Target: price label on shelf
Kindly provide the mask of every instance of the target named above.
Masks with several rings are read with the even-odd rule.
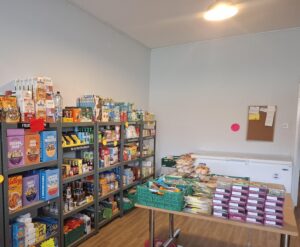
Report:
[[[105,139],[103,139],[102,143],[105,147],[107,144],[107,140]]]
[[[2,175],[0,175],[0,183],[1,185],[4,181],[4,176]]]
[[[118,144],[118,141],[115,140],[114,143],[115,148]]]
[[[127,129],[129,125],[128,122],[125,122],[125,126]]]

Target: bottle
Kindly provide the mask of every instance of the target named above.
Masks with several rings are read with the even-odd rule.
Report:
[[[57,92],[54,96],[55,113],[55,117],[56,121],[61,121],[62,117],[62,110],[63,100],[61,95],[59,91],[57,91]]]

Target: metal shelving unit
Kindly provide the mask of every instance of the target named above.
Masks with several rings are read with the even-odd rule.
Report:
[[[5,182],[6,181],[2,181],[0,184],[0,215],[1,219],[4,219],[4,206],[3,189],[3,182]],[[0,224],[0,246],[5,246],[5,235],[4,224]],[[0,176],[3,176],[3,168],[2,155],[0,155]],[[0,143],[0,150],[2,150],[2,143]],[[2,126],[1,127],[2,129]]]
[[[123,209],[123,200],[125,191],[144,182],[152,177],[155,177],[155,155],[156,135],[153,136],[143,137],[144,122],[139,121],[137,122],[128,122],[129,125],[138,125],[140,129],[140,135],[138,138],[128,139],[125,138],[125,129],[128,123],[117,123],[113,122],[101,123],[67,123],[45,124],[46,129],[55,129],[57,132],[57,149],[58,157],[57,161],[53,161],[24,166],[24,167],[13,169],[8,169],[7,145],[0,146],[2,153],[0,160],[0,175],[2,171],[4,178],[4,183],[0,185],[0,201],[4,202],[0,204],[0,217],[3,216],[4,224],[0,224],[0,246],[9,246],[9,229],[8,227],[11,220],[21,215],[29,212],[33,213],[46,206],[50,203],[54,202],[59,206],[59,211],[58,215],[49,215],[58,219],[58,231],[48,238],[54,237],[58,239],[59,247],[67,247],[64,244],[64,220],[88,208],[92,208],[95,212],[95,223],[92,232],[80,238],[68,247],[76,247],[98,232],[100,228],[108,224],[118,217],[122,217],[125,213]],[[59,191],[60,197],[47,201],[39,201],[10,214],[8,207],[8,177],[17,174],[21,174],[28,171],[40,169],[54,168],[59,167],[60,187]],[[64,213],[63,185],[77,180],[81,180],[89,176],[94,176],[94,182],[95,188],[93,201],[80,206],[69,212]],[[119,162],[108,167],[99,168],[99,148],[100,144],[98,138],[98,129],[103,126],[120,126],[120,139],[117,144],[119,148]],[[88,172],[83,174],[72,177],[63,178],[62,171],[63,158],[65,153],[74,153],[76,158],[81,158],[81,150],[92,150],[94,153],[94,170]],[[94,144],[87,144],[78,146],[62,148],[62,135],[63,131],[76,127],[89,127],[94,129]],[[120,174],[119,189],[102,196],[99,195],[99,174],[108,171],[115,169],[120,167]],[[119,198],[119,212],[112,216],[112,218],[100,221],[98,217],[99,203],[117,194]],[[123,176],[125,167],[135,162],[138,163],[141,175],[139,179],[128,185],[123,185]],[[139,145],[141,155],[137,159],[124,161],[123,153],[125,145],[136,141]],[[7,129],[12,128],[29,128],[29,124],[13,124],[1,123],[1,138],[2,144],[7,142],[6,133]],[[148,158],[153,158],[154,173],[149,176],[142,177],[142,162]],[[154,154],[142,156],[143,142],[153,139],[154,145]],[[115,142],[108,142],[105,146],[115,146]],[[36,243],[37,247],[41,243]]]
[[[0,198],[2,194],[3,208],[3,218],[4,224],[1,224],[4,229],[4,233],[5,237],[3,246],[10,246],[9,239],[10,232],[9,227],[11,221],[17,217],[24,214],[29,213],[35,214],[39,209],[48,205],[49,203],[56,202],[59,207],[60,203],[59,197],[48,201],[39,201],[28,206],[23,207],[19,210],[10,213],[8,203],[8,180],[9,176],[16,174],[21,174],[28,171],[54,167],[58,167],[59,160],[55,161],[45,162],[14,169],[8,169],[8,160],[7,153],[8,155],[7,138],[7,129],[25,128],[29,128],[29,124],[25,123],[12,124],[6,123],[1,123],[1,143],[3,144],[1,150],[3,164],[2,168],[3,176],[4,176],[3,191],[0,196]],[[59,137],[59,125],[55,124],[45,124],[46,130],[57,130],[57,141]],[[59,215],[57,215],[58,223],[58,232],[62,231],[59,223],[60,219]],[[59,156],[60,149],[58,146],[57,151]],[[59,233],[56,237],[57,237],[60,242]]]
[[[60,187],[61,195],[60,199],[61,203],[61,210],[60,208],[61,216],[61,226],[63,230],[65,220],[82,211],[88,208],[92,208],[97,212],[98,205],[97,207],[98,195],[97,196],[98,188],[96,182],[94,190],[94,196],[93,194],[94,199],[92,202],[86,203],[77,207],[73,210],[68,212],[64,212],[63,186],[68,183],[80,180],[90,176],[94,176],[94,181],[97,181],[97,168],[98,168],[97,164],[98,160],[96,156],[98,152],[98,142],[96,128],[97,130],[97,124],[89,122],[85,123],[62,123],[60,131],[60,140],[58,145],[61,147],[62,139],[62,134],[65,130],[72,129],[76,127],[88,127],[93,128],[94,142],[93,144],[85,144],[77,146],[61,148],[60,164],[60,170],[62,173],[62,166],[63,162],[64,154],[69,153],[75,153],[75,158],[83,158],[81,152],[83,151],[92,150],[94,154],[94,161],[93,159],[94,169],[91,171],[78,175],[65,178],[64,179],[61,173],[61,182]],[[61,231],[61,235],[60,240],[61,238],[60,246],[68,247],[73,246],[71,247],[77,246],[96,233],[98,229],[96,228],[89,234],[85,235],[70,245],[68,246],[64,246],[64,233],[65,232]],[[98,217],[95,213],[95,226],[97,226]]]

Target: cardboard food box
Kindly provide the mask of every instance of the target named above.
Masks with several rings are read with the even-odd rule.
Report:
[[[55,131],[44,131],[40,133],[41,143],[41,160],[42,162],[46,162],[54,160],[57,160],[57,132]]]
[[[25,132],[25,139],[24,137],[25,143],[25,164],[27,165],[38,164],[40,161],[40,136],[39,134],[35,134],[31,132]]]
[[[41,170],[40,173],[40,199],[43,200],[50,200],[59,196],[59,170],[57,169],[50,169],[48,170]]]
[[[23,177],[23,205],[26,206],[31,204],[39,200],[39,176],[40,175],[36,174],[34,175]]]
[[[12,212],[22,208],[22,175],[17,175],[19,176],[12,176],[8,178],[8,195],[9,203],[8,201],[9,207],[9,211]]]
[[[24,164],[24,129],[8,129],[7,131],[7,135],[8,161],[8,168],[11,169],[23,166]]]

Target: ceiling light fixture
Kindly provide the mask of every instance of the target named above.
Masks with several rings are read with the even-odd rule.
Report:
[[[231,1],[217,1],[216,3],[212,4],[204,14],[204,19],[208,21],[220,21],[228,19],[234,16],[238,13],[238,9],[236,5],[233,5]]]

